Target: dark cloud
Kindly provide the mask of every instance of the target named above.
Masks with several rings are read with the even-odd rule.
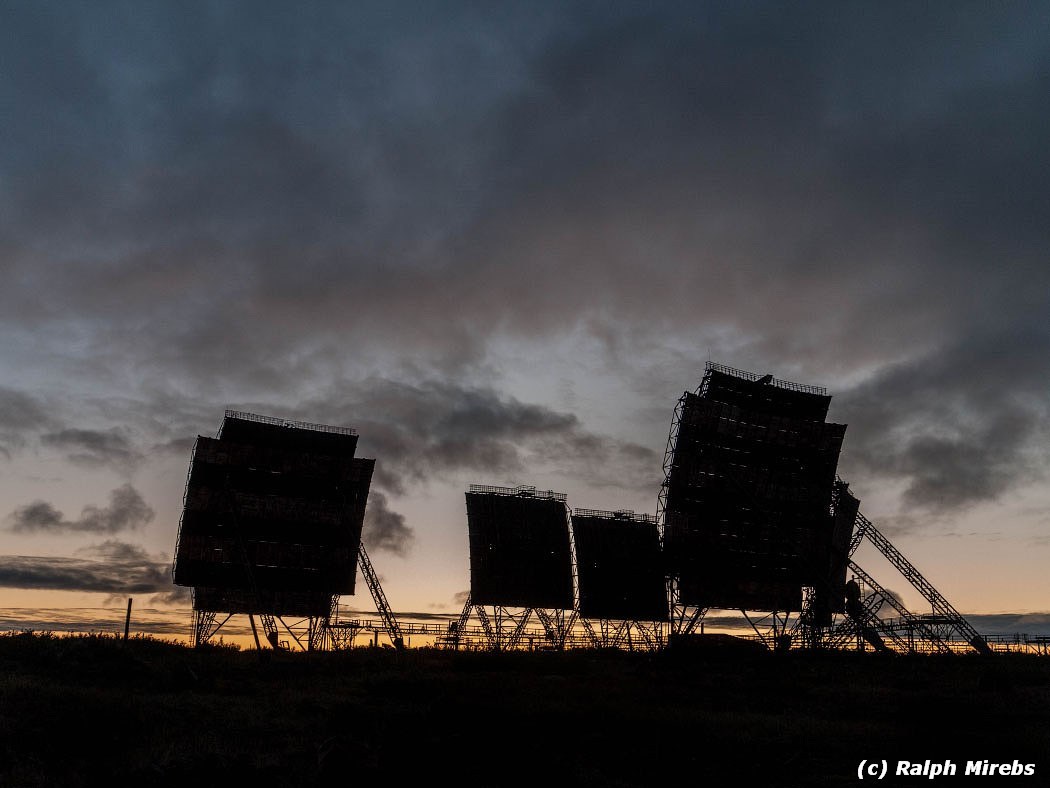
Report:
[[[38,500],[21,507],[9,514],[7,519],[12,523],[11,530],[18,532],[51,531],[74,528],[74,524],[64,520],[64,515],[48,502]]]
[[[400,556],[406,555],[414,539],[414,530],[406,524],[404,516],[388,508],[386,495],[374,490],[369,494],[361,540],[371,549],[391,552]]]
[[[1025,634],[1031,636],[1050,636],[1050,613],[1040,612],[1026,613],[968,614],[966,619],[982,634],[1009,636],[1017,634]]]
[[[316,392],[348,380],[351,397],[330,397],[328,411],[361,427],[363,447],[378,457],[377,485],[395,494],[412,482],[464,469],[519,476],[544,461],[592,485],[659,477],[658,459],[644,449],[591,433],[570,414],[500,393],[499,370],[521,349],[533,359],[566,337],[580,337],[619,379],[675,378],[678,391],[695,383],[698,368],[679,367],[683,353],[827,384],[849,429],[843,460],[846,474],[904,483],[906,507],[942,513],[996,498],[1043,474],[1050,356],[1047,339],[1050,150],[1040,133],[1050,121],[1050,37],[1045,13],[1028,5],[961,3],[953,14],[914,4],[661,4],[643,7],[580,2],[494,8],[462,3],[293,10],[274,4],[253,12],[101,3],[87,11],[40,3],[10,11],[0,32],[6,65],[0,104],[19,107],[0,152],[0,316],[10,368],[48,367],[57,377],[142,402],[142,447],[120,432],[45,426],[33,401],[0,395],[0,446],[10,446],[4,414],[21,412],[75,461],[127,470],[147,445],[179,452],[225,400],[316,404]]]
[[[135,593],[147,593],[146,583],[156,581],[156,593],[150,593],[147,604],[167,606],[185,606],[191,604],[191,588],[172,585],[170,578],[170,563],[162,557],[152,556],[141,546],[116,540],[108,540],[102,543],[80,549],[76,553],[111,568],[116,567],[127,571],[129,578],[137,578],[142,588]],[[127,591],[118,589],[112,592],[105,604],[118,604],[123,602]]]
[[[110,503],[108,507],[99,507],[92,505],[85,506],[78,521],[77,530],[97,532],[116,532],[136,529],[153,520],[155,514],[153,509],[148,506],[138,491],[128,483],[110,492]]]
[[[171,590],[151,595],[149,599],[149,604],[154,605],[185,607],[191,604],[192,600],[192,589],[188,587],[172,586]]]
[[[173,438],[162,443],[156,444],[151,448],[153,452],[164,454],[170,454],[181,457],[190,457],[196,438],[194,437],[183,437],[181,438]]]
[[[899,604],[903,606],[904,602],[902,595],[898,592],[883,586],[883,589],[889,597],[890,597]],[[886,610],[890,617],[895,617],[896,613]]]
[[[377,458],[375,483],[380,488],[400,495],[408,485],[467,472],[491,476],[523,474],[545,466],[581,477],[592,484],[656,490],[660,476],[659,459],[652,449],[589,432],[575,415],[523,402],[490,388],[429,379],[412,384],[374,377],[357,385],[341,386],[337,396],[342,404],[318,401],[313,412],[329,412],[334,423],[353,424],[361,434],[359,453]]]
[[[21,448],[26,444],[26,436],[51,423],[52,417],[44,403],[38,399],[22,391],[0,386],[0,453],[9,459],[12,449]]]
[[[868,477],[905,480],[904,505],[931,512],[951,512],[980,501],[997,499],[1019,485],[1044,477],[1050,450],[1050,398],[1045,385],[1050,376],[1050,331],[1045,328],[972,337],[928,352],[911,361],[887,367],[859,386],[838,396],[837,413],[850,423],[844,455],[845,472]]]
[[[152,558],[141,547],[115,541],[108,541],[82,551],[83,557],[0,556],[0,587],[28,589],[97,592],[120,595],[137,594],[166,594],[172,591],[170,563]]]
[[[120,435],[137,437],[130,447],[133,452],[149,457],[164,456],[189,457],[197,435],[216,435],[225,401],[203,396],[188,396],[181,388],[178,380],[170,380],[160,385],[149,387],[133,396],[114,396],[83,401],[69,407],[70,412],[87,412],[93,420],[122,425],[113,431]]]
[[[18,508],[7,516],[11,531],[23,533],[65,533],[69,532],[112,533],[137,529],[153,520],[155,512],[145,501],[137,490],[128,483],[111,491],[109,505],[103,508],[92,504],[84,506],[78,519],[66,520],[63,514],[48,502],[38,500]]]
[[[109,466],[123,473],[130,473],[142,462],[143,454],[136,449],[128,436],[118,429],[106,431],[67,428],[53,433],[46,433],[41,436],[41,443],[46,446],[68,451],[67,458],[72,463],[87,467]]]
[[[62,452],[70,463],[86,468],[109,468],[123,475],[131,475],[148,456],[171,454],[188,457],[195,437],[199,432],[214,433],[214,405],[196,402],[175,395],[167,386],[139,393],[136,397],[114,396],[99,398],[83,398],[72,388],[45,400],[14,389],[0,387],[0,452],[11,454],[7,449],[23,449],[35,438],[44,449]],[[73,421],[112,423],[120,425],[101,429],[67,426]]]
[[[143,562],[148,560],[148,554],[142,546],[115,540],[107,540],[104,542],[79,549],[78,553],[97,560],[102,560],[110,563]]]
[[[36,428],[47,424],[51,420],[45,405],[37,399],[23,392],[5,387],[0,387],[0,429],[9,430],[20,430]]]

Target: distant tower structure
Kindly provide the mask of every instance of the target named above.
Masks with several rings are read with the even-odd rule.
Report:
[[[660,493],[659,507],[673,635],[690,635],[710,608],[739,610],[769,646],[799,645],[811,648],[843,647],[853,643],[878,650],[949,652],[963,649],[992,654],[992,647],[902,553],[859,510],[859,501],[835,472],[846,426],[825,421],[831,399],[823,388],[778,380],[708,362],[700,387],[681,396],[674,413],[664,461],[665,480]],[[929,604],[929,613],[912,613],[853,559],[863,541],[869,542]],[[758,623],[770,618],[770,630],[764,633]],[[791,612],[800,613],[790,629],[787,622]],[[757,622],[750,617],[753,610],[766,614]]]
[[[193,588],[194,643],[205,644],[235,614],[247,614],[259,646],[255,617],[259,617],[267,640],[276,648],[284,633],[305,651],[331,646],[328,626],[340,594],[354,594],[364,513],[375,460],[355,458],[358,437],[354,429],[286,420],[228,410],[216,438],[197,437],[189,469],[173,569],[174,583]]]
[[[606,647],[658,649],[663,643],[663,628],[669,618],[657,518],[650,515],[637,515],[632,511],[605,511],[576,508],[571,517],[578,578],[578,613],[595,646]]]
[[[471,590],[458,624],[461,633],[472,613],[477,616],[490,647],[499,650],[523,646],[563,648],[574,623],[574,576],[566,496],[552,491],[537,491],[535,487],[521,486],[513,488],[471,485],[466,495],[470,558]],[[545,634],[544,643],[526,643],[526,628],[533,614],[541,622]]]
[[[815,607],[826,618],[829,611],[842,609],[841,597],[832,595],[832,548],[835,524],[831,509],[833,485],[846,425],[825,422],[831,397],[821,388],[760,376],[709,362],[699,389],[682,395],[675,410],[665,458],[665,479],[659,500],[674,634],[688,634],[699,624],[708,608],[739,609],[749,620],[748,611],[763,611],[771,616],[774,641],[784,635],[789,612],[803,610],[803,588],[820,600]]]

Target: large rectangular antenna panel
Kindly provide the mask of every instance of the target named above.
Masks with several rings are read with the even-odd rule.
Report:
[[[530,608],[569,609],[573,608],[573,592],[568,517],[564,494],[541,492],[529,487],[509,488],[472,486],[466,497],[471,569],[471,599],[475,604]]]

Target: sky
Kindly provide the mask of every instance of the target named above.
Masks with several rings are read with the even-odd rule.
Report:
[[[568,493],[570,506],[655,513],[670,418],[679,395],[698,386],[706,360],[829,389],[832,421],[848,424],[839,467],[868,515],[962,612],[1036,622],[1050,607],[1050,154],[1050,5],[1025,3],[720,3],[715,2],[4,3],[0,26],[0,607],[57,611],[117,605],[126,595],[177,613],[189,603],[169,575],[193,438],[216,433],[226,408],[357,428],[360,455],[376,458],[365,540],[395,610],[456,611],[469,584],[464,494],[467,484],[530,485]],[[897,576],[870,570],[919,611],[920,598]],[[362,583],[352,605],[371,606]]]

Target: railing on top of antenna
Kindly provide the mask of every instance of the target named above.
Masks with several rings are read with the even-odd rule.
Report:
[[[484,493],[511,496],[530,497],[534,498],[549,499],[565,502],[568,499],[566,493],[560,493],[549,490],[543,491],[539,491],[533,486],[519,486],[515,488],[471,484],[469,487],[469,492],[476,493]]]
[[[709,360],[705,367],[705,371],[716,371],[754,382],[765,376],[754,373],[726,366]],[[826,387],[804,384],[773,378],[770,384],[777,387],[801,392],[826,396],[827,392]]]
[[[225,418],[229,418],[266,424],[329,433],[347,435],[358,435],[357,431],[353,428],[327,425],[284,419],[228,409],[225,412]]]
[[[597,510],[582,508],[577,508],[572,511],[574,517],[589,517],[643,523],[657,523],[657,518],[649,514],[637,514],[632,510],[621,510],[613,511]]]

